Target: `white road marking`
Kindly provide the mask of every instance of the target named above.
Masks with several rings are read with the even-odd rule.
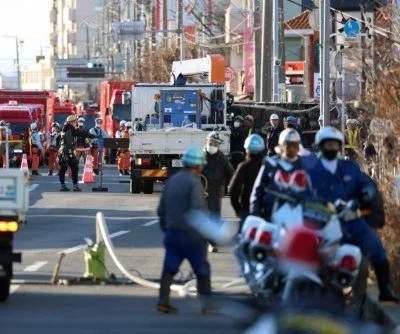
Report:
[[[77,245],[79,246],[72,247],[58,253],[63,253],[67,255],[73,253],[82,249],[86,246],[84,245]],[[119,231],[114,233],[110,235],[110,238],[114,238],[131,232],[127,230],[122,230],[124,231]]]
[[[41,267],[45,266],[48,262],[46,261],[38,261],[30,265],[23,270],[26,272],[34,272],[38,271]]]
[[[39,184],[33,184],[29,186],[29,192],[33,191],[34,190],[38,187],[39,187]]]
[[[12,294],[16,292],[20,287],[20,285],[11,285],[10,288],[10,294]]]
[[[159,223],[159,220],[157,219],[155,220],[154,220],[147,222],[146,223],[141,225],[141,226],[148,227]]]

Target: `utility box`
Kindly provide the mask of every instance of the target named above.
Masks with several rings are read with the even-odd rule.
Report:
[[[105,257],[105,247],[101,244],[97,244],[93,246],[86,245],[84,249],[85,270],[84,277],[86,278],[103,280],[106,278]]]

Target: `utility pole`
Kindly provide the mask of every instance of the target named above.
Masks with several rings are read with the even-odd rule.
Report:
[[[90,58],[90,52],[89,37],[89,28],[87,24],[86,25],[86,41],[87,55],[87,59],[89,62]]]
[[[165,47],[168,46],[167,40],[168,36],[168,33],[166,32],[168,28],[168,2],[167,0],[163,0],[163,11],[162,15],[163,19],[163,30],[165,31],[163,34],[163,44]]]
[[[278,5],[279,0],[272,0],[272,21],[273,43],[273,49],[272,66],[271,64],[272,72],[273,85],[272,90],[272,101],[276,103],[279,102],[279,71],[281,63],[279,56],[279,27],[279,3]]]
[[[323,126],[330,126],[330,30],[331,26],[330,5],[330,0],[321,0],[320,5],[320,71],[322,80],[321,85],[320,112],[323,117]]]
[[[177,16],[177,29],[178,33],[180,36],[180,59],[181,61],[184,60],[185,55],[184,50],[184,40],[183,21],[183,0],[177,0],[177,12],[176,10]]]
[[[261,101],[261,70],[262,56],[261,58],[262,30],[257,28],[254,33],[254,59],[255,64],[254,87],[254,101]],[[261,7],[260,0],[254,0],[253,17],[253,26],[258,28],[261,27],[261,13],[262,9]]]
[[[280,98],[280,102],[286,102],[286,76],[285,65],[286,61],[285,50],[285,32],[284,13],[284,9],[283,0],[279,0],[279,24],[280,28],[279,35],[280,40],[279,41],[279,57],[281,64],[280,68],[279,69],[279,80]]]
[[[16,46],[16,52],[17,70],[17,76],[18,90],[21,90],[21,74],[20,67],[19,50],[19,41],[17,36],[15,36]]]
[[[271,101],[272,81],[272,59],[273,59],[271,51],[272,47],[272,5],[271,1],[263,1],[262,20],[261,19],[262,27],[262,33],[261,64],[260,101],[265,102]]]

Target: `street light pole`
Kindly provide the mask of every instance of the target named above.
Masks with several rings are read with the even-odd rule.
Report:
[[[20,67],[19,50],[19,41],[17,36],[15,36],[16,46],[16,52],[17,70],[17,74],[18,90],[21,90],[21,76]]]
[[[321,34],[320,39],[320,70],[322,82],[321,83],[320,113],[323,115],[323,126],[330,126],[330,30],[331,26],[330,7],[330,0],[321,0],[320,5],[320,30]]]

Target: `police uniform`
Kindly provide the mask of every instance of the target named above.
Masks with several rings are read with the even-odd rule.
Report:
[[[38,172],[39,167],[40,163],[40,156],[43,149],[42,143],[41,142],[41,138],[39,133],[36,129],[31,131],[31,135],[30,140],[31,145],[32,165],[32,174],[35,175],[39,175]]]
[[[58,131],[53,131],[50,135],[50,139],[49,158],[49,175],[52,175],[54,166],[55,165],[57,170],[59,170],[60,169],[59,164],[57,160],[58,151],[58,147],[60,132]]]
[[[91,152],[93,156],[93,169],[95,174],[98,174],[99,172],[98,168],[99,164],[99,151],[98,149],[99,145],[97,137],[98,138],[108,138],[108,134],[100,127],[94,126],[96,127],[91,128],[89,132],[93,135],[95,139],[92,141],[91,148]]]

